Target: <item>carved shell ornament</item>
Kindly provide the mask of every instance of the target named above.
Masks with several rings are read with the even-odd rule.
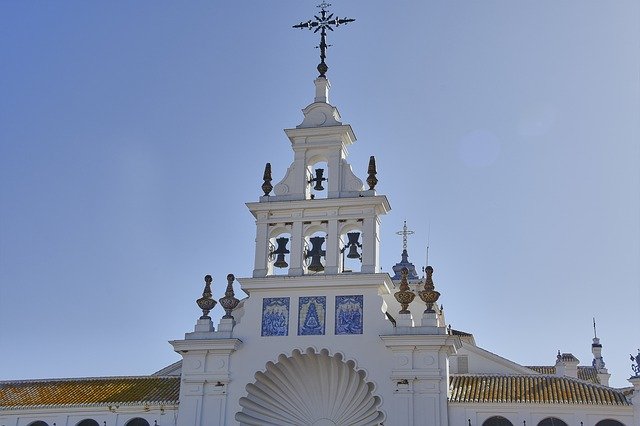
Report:
[[[365,381],[365,373],[361,370],[356,370],[355,361],[344,361],[341,354],[330,356],[326,348],[317,353],[311,347],[303,354],[298,350],[294,350],[291,357],[280,355],[277,363],[269,362],[266,366],[266,370],[255,374],[255,382],[247,385],[247,396],[240,399],[241,412],[236,413],[235,419],[243,425],[301,425],[318,426],[349,425],[380,425],[386,416],[378,408],[381,402],[380,398],[373,395],[374,385]]]

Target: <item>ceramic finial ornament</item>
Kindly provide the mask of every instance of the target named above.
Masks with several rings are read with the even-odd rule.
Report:
[[[232,274],[228,274],[227,277],[228,284],[225,292],[225,296],[219,300],[220,304],[225,310],[225,314],[222,319],[235,319],[232,315],[232,311],[236,308],[239,303],[238,299],[234,297],[233,283],[236,277]]]
[[[215,307],[217,303],[212,297],[211,287],[212,279],[211,275],[206,275],[204,278],[205,282],[205,286],[201,298],[197,299],[196,304],[203,310],[203,315],[199,319],[210,319],[209,312]]]

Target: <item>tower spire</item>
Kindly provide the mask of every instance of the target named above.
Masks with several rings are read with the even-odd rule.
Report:
[[[315,20],[309,20],[293,26],[293,28],[308,29],[316,33],[320,32],[320,44],[316,47],[320,49],[320,62],[317,67],[319,73],[319,77],[326,78],[326,72],[328,71],[328,67],[325,62],[327,49],[332,45],[326,43],[327,35],[327,30],[334,31],[333,27],[337,27],[355,21],[355,19],[343,18],[334,17],[334,13],[329,13],[327,8],[332,5],[323,1],[320,5],[316,6],[320,9],[320,16],[314,15]]]
[[[596,370],[600,383],[606,386],[608,386],[610,375],[606,367],[604,360],[602,356],[602,345],[599,338],[597,336],[596,320],[593,317],[593,323],[594,337],[592,341],[592,350],[593,358],[592,365]]]

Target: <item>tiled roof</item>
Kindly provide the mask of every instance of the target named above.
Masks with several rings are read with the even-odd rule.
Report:
[[[600,381],[598,377],[596,368],[591,366],[578,366],[578,379],[583,380],[597,384],[600,384]],[[556,366],[527,366],[525,367],[542,374],[551,375],[556,375]]]
[[[563,361],[567,361],[578,362],[580,361],[571,353],[561,353],[563,354],[559,354],[559,358]]]
[[[9,408],[14,408],[40,406],[70,406],[127,404],[131,405],[144,404],[177,404],[179,397],[180,377],[142,376],[144,377],[117,377],[95,378],[37,380],[14,381],[0,382],[0,407]]]
[[[554,404],[624,405],[631,405],[621,391],[567,377],[546,376],[498,375],[452,375],[450,383],[451,396],[450,401],[454,403],[527,403]]]
[[[462,331],[453,329],[451,329],[451,333],[452,335],[463,336],[472,336],[472,334],[467,332]]]

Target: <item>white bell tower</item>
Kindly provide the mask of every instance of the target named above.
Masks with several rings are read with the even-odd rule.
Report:
[[[362,180],[355,175],[347,161],[348,147],[357,140],[350,125],[342,123],[338,109],[328,103],[330,85],[325,76],[315,79],[315,101],[303,109],[304,118],[301,124],[285,131],[291,143],[294,159],[281,181],[272,188],[270,164],[265,170],[263,189],[265,193],[257,202],[246,204],[256,219],[256,247],[253,277],[266,277],[274,275],[300,276],[310,274],[338,274],[351,272],[374,273],[379,272],[379,234],[380,216],[389,212],[390,206],[385,196],[376,195],[375,186],[377,182],[374,157],[370,159],[366,190]]]

